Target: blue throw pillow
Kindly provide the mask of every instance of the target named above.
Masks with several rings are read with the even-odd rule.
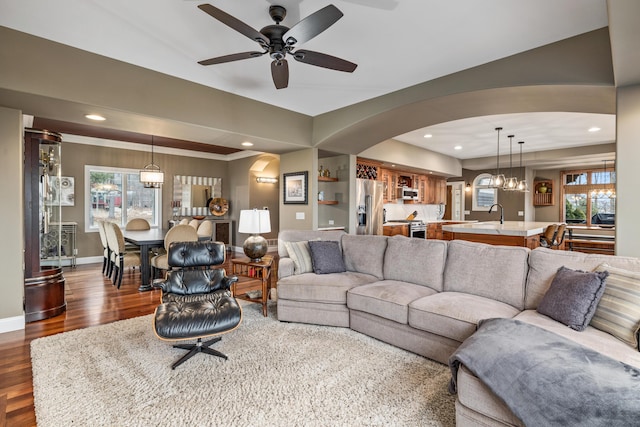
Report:
[[[346,270],[340,247],[337,241],[309,241],[309,245],[314,273],[319,274],[324,274],[345,272]]]

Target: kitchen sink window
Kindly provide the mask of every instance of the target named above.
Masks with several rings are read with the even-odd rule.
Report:
[[[567,171],[562,174],[563,215],[564,221],[570,224],[578,224],[590,226],[611,226],[615,225],[616,194],[615,189],[615,172],[604,168],[577,171]]]
[[[489,174],[479,174],[473,182],[472,205],[472,209],[475,211],[487,211],[493,204],[498,203],[497,196],[497,189],[489,187],[491,175]]]

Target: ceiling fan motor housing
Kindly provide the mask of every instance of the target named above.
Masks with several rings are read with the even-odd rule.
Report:
[[[283,41],[282,37],[289,29],[288,27],[281,25],[270,25],[261,29],[260,32],[270,40],[269,51],[271,58],[276,60],[280,60],[284,59],[286,54],[289,50]]]

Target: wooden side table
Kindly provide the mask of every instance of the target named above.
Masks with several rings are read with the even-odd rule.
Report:
[[[263,315],[267,317],[267,302],[270,295],[271,283],[271,269],[273,262],[273,257],[269,256],[264,256],[260,262],[255,262],[248,258],[238,258],[231,259],[232,269],[232,275],[254,279],[255,281],[238,282],[233,284],[232,289],[233,296],[239,298],[262,304],[263,311]],[[251,298],[246,293],[252,290],[257,290],[255,286],[251,282],[260,284],[261,296],[258,298]]]

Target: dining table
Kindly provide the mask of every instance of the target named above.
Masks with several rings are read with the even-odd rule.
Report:
[[[152,289],[150,267],[151,249],[160,247],[164,247],[164,239],[168,229],[152,228],[148,230],[123,230],[124,241],[130,243],[139,247],[141,256],[141,284],[137,290],[141,292],[148,291]]]

